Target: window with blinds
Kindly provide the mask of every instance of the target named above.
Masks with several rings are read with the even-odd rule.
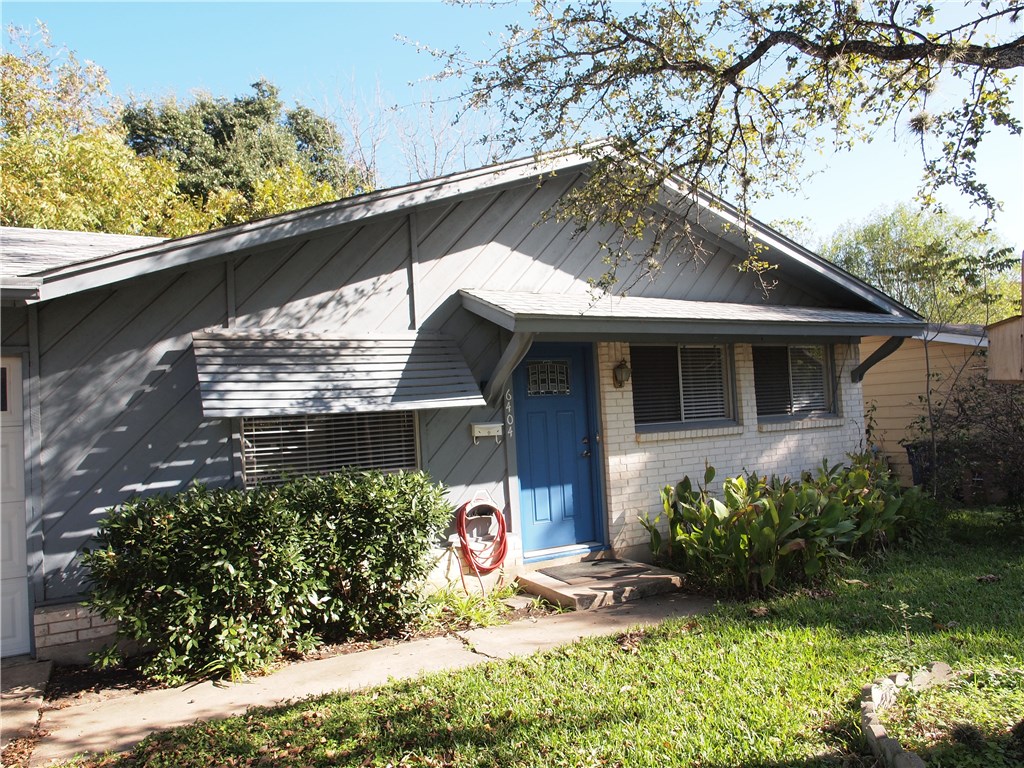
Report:
[[[299,475],[323,474],[349,467],[392,471],[417,468],[415,414],[412,410],[391,412],[359,413],[242,418],[243,481],[247,485],[280,483]]]
[[[651,346],[631,345],[631,358],[634,418],[637,425],[649,425],[730,420],[734,419],[732,407],[730,372],[726,347],[718,345]]]
[[[753,346],[753,354],[757,416],[798,416],[819,413],[834,413],[834,406],[829,385],[831,366],[830,349],[823,345],[801,345],[797,346]]]

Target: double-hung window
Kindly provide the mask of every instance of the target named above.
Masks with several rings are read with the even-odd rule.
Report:
[[[757,416],[762,417],[796,417],[831,414],[835,413],[835,404],[832,389],[832,364],[831,347],[824,345],[792,345],[788,346],[753,346],[753,354]]]
[[[415,415],[413,411],[377,412],[263,417],[246,417],[242,419],[242,445],[243,477],[246,485],[279,483],[297,476],[329,473],[347,468],[390,470],[416,469],[417,461]]]
[[[639,428],[706,422],[730,421],[735,419],[731,378],[731,357],[728,347],[721,345],[675,345],[667,346],[631,345],[631,356],[634,421]]]

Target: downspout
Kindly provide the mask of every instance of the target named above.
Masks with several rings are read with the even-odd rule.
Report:
[[[851,382],[858,383],[862,381],[866,372],[871,368],[898,350],[903,344],[905,337],[891,337],[884,342],[867,358],[851,372]]]

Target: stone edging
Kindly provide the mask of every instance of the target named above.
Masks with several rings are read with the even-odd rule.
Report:
[[[899,690],[905,688],[919,690],[949,680],[953,675],[951,668],[946,663],[934,662],[912,677],[904,673],[896,673],[878,679],[862,688],[860,723],[862,730],[874,755],[888,768],[925,768],[925,763],[917,754],[903,750],[898,741],[888,735],[877,716],[878,712],[892,706]]]

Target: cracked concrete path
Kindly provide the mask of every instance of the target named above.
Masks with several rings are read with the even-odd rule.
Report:
[[[595,610],[554,615],[460,633],[459,637],[438,637],[290,665],[270,675],[239,683],[199,683],[172,689],[147,691],[108,700],[42,711],[40,738],[29,764],[32,768],[71,758],[77,754],[126,751],[153,732],[204,720],[231,717],[256,706],[271,706],[336,691],[347,691],[383,684],[393,679],[409,679],[433,672],[461,669],[494,660],[533,653],[572,643],[584,637],[615,634],[636,626],[650,626],[669,618],[705,613],[713,606],[712,600],[675,593]]]
[[[384,684],[393,679],[402,679],[438,671],[459,669],[489,661],[487,657],[471,652],[458,638],[438,637],[290,665],[272,674],[237,683],[198,683],[176,688],[147,691],[94,703],[69,706],[63,709],[43,710],[40,728],[47,734],[36,744],[29,766],[45,766],[56,760],[66,760],[77,754],[128,750],[151,733],[193,723],[198,720],[219,719],[241,714],[253,706],[273,706],[308,697]]]
[[[540,618],[534,622],[526,620],[504,625],[460,632],[461,636],[475,652],[493,659],[506,659],[516,656],[524,656],[573,643],[585,637],[617,634],[637,626],[653,626],[667,619],[707,613],[714,606],[714,601],[707,598],[679,593],[672,593],[593,610],[577,611]]]

